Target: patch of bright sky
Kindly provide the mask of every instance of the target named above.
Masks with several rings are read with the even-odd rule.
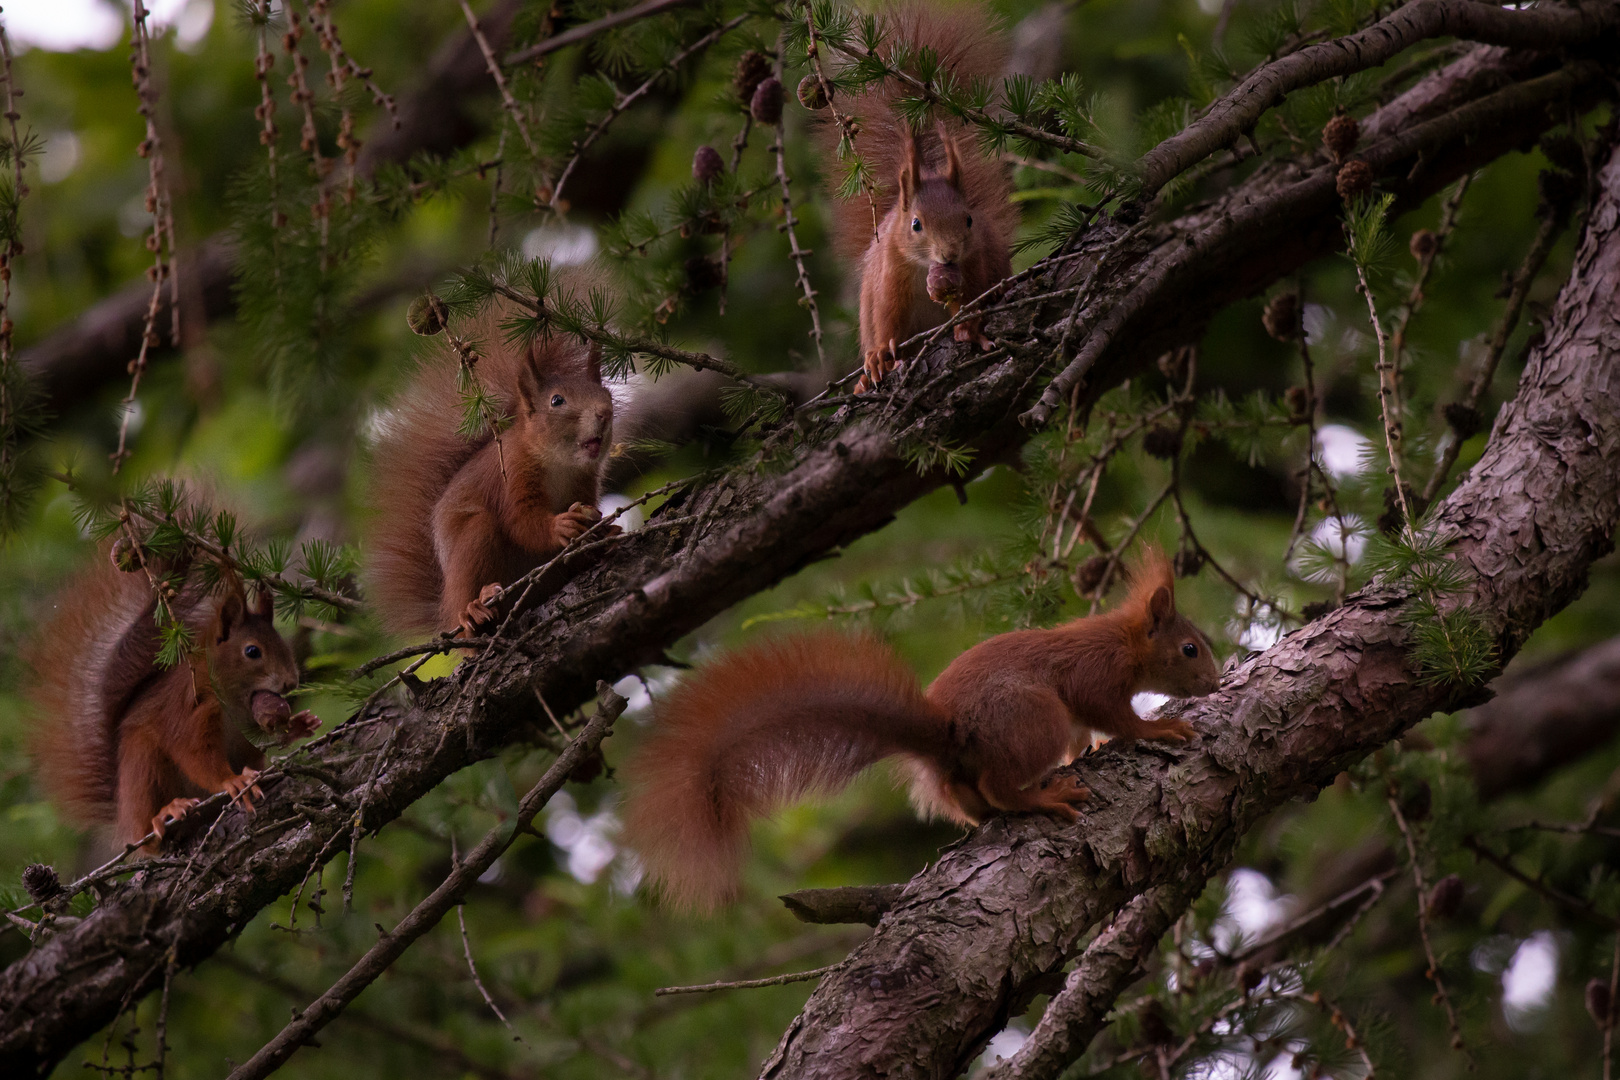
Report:
[[[1357,474],[1362,468],[1365,449],[1370,443],[1367,438],[1348,426],[1337,424],[1328,424],[1319,428],[1317,436],[1317,451],[1322,467],[1336,479],[1340,479]]]
[[[1557,939],[1552,932],[1542,930],[1525,939],[1517,948],[1501,976],[1504,1015],[1510,1026],[1519,1031],[1533,1030],[1540,1027],[1557,982],[1559,959]]]
[[[104,0],[6,0],[2,20],[12,41],[20,48],[33,47],[50,51],[105,50],[120,45],[128,38],[132,6],[109,3]],[[207,32],[215,15],[214,0],[151,0],[147,5],[153,30],[173,28],[179,45],[184,49],[198,44]]]
[[[1269,929],[1287,919],[1293,910],[1295,901],[1292,896],[1281,894],[1266,875],[1253,869],[1239,867],[1228,876],[1226,901],[1221,915],[1214,927],[1214,945],[1224,952],[1231,952],[1241,940],[1251,942],[1258,939]]]

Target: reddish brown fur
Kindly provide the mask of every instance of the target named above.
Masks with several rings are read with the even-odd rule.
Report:
[[[465,626],[479,613],[480,589],[494,583],[509,583],[547,559],[600,518],[595,508],[612,438],[612,398],[602,383],[597,356],[575,340],[558,334],[525,347],[506,343],[498,322],[506,313],[499,310],[456,332],[475,341],[482,357],[474,369],[485,390],[512,421],[497,443],[490,434],[469,442],[458,434],[462,395],[457,383],[459,363],[447,347],[420,368],[397,402],[373,453],[370,500],[375,514],[368,538],[369,592],[387,624],[399,633]],[[555,395],[564,399],[563,407],[550,406]],[[595,439],[594,457],[586,444]]]
[[[1009,246],[1019,221],[1004,168],[978,151],[974,130],[954,121],[914,135],[898,113],[894,102],[913,92],[896,80],[887,80],[840,105],[841,111],[859,119],[860,131],[854,141],[857,154],[871,168],[879,186],[874,198],[839,199],[835,190],[844,181],[835,163],[827,170],[834,193],[833,233],[838,250],[861,265],[860,329],[866,389],[896,364],[895,347],[910,337],[933,327],[1010,273]],[[936,2],[900,4],[880,14],[886,56],[901,41],[932,48],[958,82],[1001,75],[1006,49],[994,16],[974,2],[947,7]],[[962,284],[957,296],[944,304],[929,298],[928,269],[936,264],[958,268]],[[954,339],[988,344],[976,319],[958,324]],[[825,160],[837,163],[838,125],[822,126]]]
[[[957,657],[924,693],[909,668],[885,645],[872,638],[827,632],[753,644],[694,671],[660,707],[655,732],[630,764],[625,836],[665,894],[677,905],[707,909],[731,897],[737,890],[749,819],[809,793],[835,791],[868,765],[884,757],[901,756],[918,809],[971,825],[996,811],[1041,811],[1077,819],[1073,804],[1090,794],[1081,784],[1047,775],[1083,751],[1094,729],[1124,739],[1186,740],[1195,733],[1183,721],[1142,721],[1130,706],[1131,696],[1147,689],[1184,696],[1213,692],[1219,677],[1206,637],[1174,609],[1173,578],[1162,554],[1150,550],[1138,565],[1129,594],[1114,610],[1048,630],[1018,631],[990,638]]]
[[[136,841],[155,828],[162,835],[165,815],[178,819],[196,798],[224,790],[251,808],[253,773],[264,764],[263,753],[243,735],[254,721],[252,699],[261,690],[282,697],[297,685],[297,668],[289,646],[275,629],[268,594],[256,594],[250,604],[239,590],[216,599],[185,591],[176,605],[195,636],[195,652],[186,662],[166,671],[155,666],[158,649],[150,588],[143,574],[122,574],[103,558],[57,597],[55,614],[29,653],[34,679],[30,695],[42,722],[33,744],[44,788],[69,816],[86,825],[114,822],[120,842]],[[300,712],[281,735],[306,734],[319,722]],[[256,659],[245,655],[248,645],[259,650]]]

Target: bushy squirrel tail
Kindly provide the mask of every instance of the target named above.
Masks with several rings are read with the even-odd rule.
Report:
[[[153,614],[154,600],[144,575],[121,573],[103,556],[55,597],[49,622],[24,654],[32,673],[29,695],[37,717],[31,747],[45,791],[68,815],[84,825],[113,820],[117,773],[117,726],[131,699],[158,672],[154,665],[159,645]]]
[[[710,910],[733,897],[738,890],[751,820],[808,794],[836,792],[870,764],[897,753],[936,759],[944,750],[949,720],[924,697],[916,675],[887,644],[872,637],[825,632],[762,641],[728,654],[690,673],[658,708],[653,731],[626,769],[630,793],[624,820],[624,839],[640,855],[649,878],[671,904],[685,909]]]
[[[896,103],[914,92],[896,79],[887,79],[852,97],[836,97],[833,102],[841,115],[858,120],[859,132],[853,142],[857,156],[870,169],[877,191],[846,198],[840,194],[849,160],[839,161],[837,149],[842,133],[830,113],[823,110],[818,130],[826,179],[832,198],[832,232],[837,251],[853,260],[866,251],[878,225],[897,201],[897,180],[911,132]],[[922,49],[933,50],[943,70],[964,87],[975,78],[998,79],[1003,73],[1008,50],[1000,19],[978,0],[907,0],[883,8],[875,14],[884,40],[878,52],[891,62],[897,47],[913,56]],[[950,119],[945,128],[957,144],[962,174],[961,187],[966,202],[1004,237],[1014,236],[1019,222],[1016,209],[1009,200],[1010,186],[1004,167],[978,151],[976,130]],[[936,126],[930,123],[918,132],[926,169],[942,172],[946,161]],[[824,64],[833,62],[835,54],[824,49]]]

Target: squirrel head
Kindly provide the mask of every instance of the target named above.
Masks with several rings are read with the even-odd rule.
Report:
[[[245,590],[240,583],[233,583],[219,603],[206,634],[204,648],[209,678],[215,694],[225,712],[242,725],[252,723],[269,730],[292,714],[285,696],[298,686],[298,667],[291,648],[274,625],[273,597],[263,586]]]
[[[955,141],[941,123],[936,131],[944,153],[944,169],[936,173],[925,168],[919,136],[913,132],[906,144],[905,156],[898,175],[900,224],[899,241],[909,261],[918,266],[956,268],[973,246],[973,216],[962,189],[962,168]]]
[[[1175,697],[1204,696],[1219,688],[1220,672],[1208,638],[1189,620],[1176,610],[1174,594],[1174,576],[1170,565],[1158,548],[1146,548],[1133,569],[1130,593],[1119,610],[1128,613],[1130,623],[1143,628],[1147,645],[1137,691],[1151,691]]]
[[[557,467],[594,471],[604,465],[612,443],[613,400],[601,377],[601,347],[593,342],[586,350],[564,344],[560,339],[534,342],[524,363],[519,366],[515,425],[518,436],[535,456]]]

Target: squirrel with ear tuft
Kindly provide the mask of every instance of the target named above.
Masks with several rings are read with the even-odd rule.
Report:
[[[374,515],[368,538],[369,592],[389,628],[401,634],[458,628],[466,634],[493,617],[490,607],[504,587],[551,558],[602,518],[597,503],[612,442],[614,402],[602,379],[600,350],[559,332],[535,337],[525,344],[505,342],[498,310],[484,314],[470,329],[483,343],[472,373],[509,423],[497,437],[490,431],[470,440],[459,432],[463,398],[458,359],[449,355],[434,357],[421,367],[387,416],[372,456],[371,503]]]
[[[317,729],[321,721],[307,710],[294,713],[286,697],[298,684],[298,667],[291,649],[275,627],[272,594],[228,577],[224,595],[210,596],[192,581],[170,604],[195,641],[190,654],[171,669],[158,666],[160,641],[153,617],[156,603],[149,580],[138,568],[125,573],[104,557],[54,599],[54,614],[27,655],[34,674],[30,697],[43,723],[32,746],[45,790],[71,817],[86,825],[113,822],[120,843],[134,843],[154,831],[160,843],[168,825],[184,816],[201,798],[223,791],[249,813],[262,793],[254,781],[266,762],[261,745],[272,740],[284,745]]]
[[[1094,731],[1125,740],[1187,741],[1197,733],[1183,720],[1144,721],[1130,706],[1133,695],[1147,691],[1182,697],[1209,694],[1219,687],[1219,672],[1207,637],[1176,609],[1172,570],[1160,551],[1148,549],[1135,568],[1127,597],[1114,609],[1049,629],[1020,630],[992,637],[959,655],[926,690],[893,649],[872,636],[826,632],[777,638],[734,651],[693,671],[660,703],[650,735],[626,769],[630,792],[624,819],[625,842],[639,853],[653,883],[677,906],[708,910],[735,896],[751,820],[810,793],[833,793],[879,759],[899,757],[918,811],[972,826],[994,812],[1044,812],[1072,822],[1090,791],[1071,776],[1051,773],[1086,750]]]
[[[859,118],[853,151],[877,179],[877,190],[844,199],[838,189],[844,178],[837,147],[845,132],[832,120],[820,126],[822,153],[832,197],[835,248],[860,267],[860,336],[864,370],[855,393],[868,391],[899,363],[898,346],[914,335],[934,328],[1010,274],[1010,243],[1018,224],[1018,210],[1010,200],[1011,186],[1002,165],[978,152],[974,131],[959,123],[939,122],[926,130],[914,130],[903,116],[898,102],[914,92],[898,79],[885,79],[851,98],[845,115]],[[959,84],[1002,75],[1007,47],[995,16],[976,3],[913,2],[889,6],[877,16],[884,38],[878,52],[892,65],[897,52],[932,50],[942,71]],[[953,327],[954,340],[992,348],[979,319],[969,318]]]

